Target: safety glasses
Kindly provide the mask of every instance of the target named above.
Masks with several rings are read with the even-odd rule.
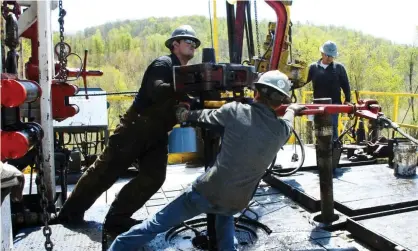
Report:
[[[190,39],[184,39],[183,41],[188,44],[189,44],[193,47],[196,48],[196,42]]]

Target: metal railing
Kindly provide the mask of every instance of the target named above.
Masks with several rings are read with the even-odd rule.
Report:
[[[405,123],[399,121],[400,107],[400,102],[401,98],[418,98],[418,94],[406,93],[377,92],[371,91],[359,91],[358,94],[361,99],[370,98],[376,98],[380,104],[382,99],[386,102],[390,102],[391,111],[383,111],[393,122],[397,123],[401,127],[413,129],[418,130],[418,125],[409,124]],[[313,91],[304,91],[300,90],[299,93],[300,98],[300,103],[310,103],[312,100]],[[117,95],[113,96],[108,96],[107,98],[108,102],[121,101],[130,101],[135,97],[126,95]],[[339,131],[341,134],[345,127],[344,123],[352,119],[345,114],[340,115]],[[305,125],[309,121],[306,116],[302,117],[297,119]],[[294,143],[294,137],[292,136],[288,142],[289,143]],[[355,97],[355,91],[352,92],[352,97]],[[108,131],[113,132],[115,128],[112,128]],[[393,101],[388,101],[388,98],[392,100]],[[367,131],[367,125],[366,127],[366,133]]]
[[[409,102],[410,98],[418,98],[418,94],[408,93],[377,92],[371,91],[358,91],[359,98],[364,99],[370,98],[377,99],[382,106],[383,111],[382,112],[394,122],[401,126],[401,127],[416,130],[418,129],[418,125],[403,123],[406,113],[410,116],[412,111],[408,108],[405,107],[410,106]],[[301,91],[300,93],[301,99],[300,103],[310,103],[313,98],[313,91]],[[339,124],[338,128],[340,133],[347,127],[343,124],[352,119],[345,114],[340,114]],[[400,119],[400,109],[406,108],[404,118]],[[401,98],[405,100],[408,99],[407,105],[401,106],[400,105]],[[301,119],[304,124],[308,121],[308,117],[302,117]],[[385,103],[389,104],[386,110],[383,107]],[[352,91],[352,97],[355,97],[355,93],[356,92]],[[366,132],[368,131],[367,126],[365,127]],[[342,95],[342,101],[344,98]]]

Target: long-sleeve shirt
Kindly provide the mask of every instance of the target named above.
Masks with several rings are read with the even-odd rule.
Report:
[[[133,106],[137,113],[143,116],[148,116],[156,127],[161,127],[161,132],[164,133],[171,130],[177,122],[174,113],[174,107],[177,103],[178,97],[179,94],[175,93],[173,83],[173,66],[177,66],[181,65],[180,61],[175,54],[169,54],[171,55],[162,56],[156,59],[149,65],[144,74],[141,86],[133,102]]]
[[[224,128],[221,149],[215,161],[215,164],[197,179],[193,184],[196,191],[206,198],[214,205],[234,211],[238,212],[247,206],[252,197],[257,185],[276,155],[279,150],[287,141],[290,136],[291,130],[291,121],[285,118],[278,118],[272,109],[260,103],[244,104],[237,102],[231,102],[216,110],[207,109],[189,112],[187,121],[208,124],[215,126],[220,126]]]
[[[140,113],[159,102],[160,96],[164,95],[169,98],[174,94],[174,88],[170,88],[170,86],[173,82],[173,66],[181,65],[179,59],[173,54],[165,56],[162,56],[154,60],[147,68],[144,74],[142,81],[141,86],[135,98],[133,103],[136,110],[139,114]],[[161,89],[161,94],[157,95],[156,89]]]
[[[345,102],[350,102],[351,98],[350,87],[346,71],[343,65],[337,62],[333,62],[324,69],[320,64],[321,60],[315,62],[310,65],[307,82],[308,84],[311,80],[313,84],[313,94],[314,98],[331,98],[333,104],[341,104],[341,89],[343,90],[345,97]]]

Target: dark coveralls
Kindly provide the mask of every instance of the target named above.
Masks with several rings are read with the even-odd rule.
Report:
[[[306,83],[312,81],[313,85],[313,94],[314,98],[331,98],[333,104],[342,104],[341,97],[341,89],[343,90],[345,97],[345,102],[351,102],[351,96],[350,87],[346,71],[343,65],[339,63],[333,62],[325,69],[320,65],[321,59],[311,64],[309,69],[308,78]],[[333,138],[334,140],[338,138],[338,114],[334,114],[332,120],[333,118]]]
[[[168,133],[176,123],[174,107],[177,103],[173,86],[173,74],[172,67],[180,64],[180,60],[174,55],[158,57],[146,69],[140,89],[132,105],[123,116],[103,152],[81,177],[60,213],[59,218],[69,216],[84,216],[84,212],[92,206],[99,196],[113,185],[124,171],[130,167],[134,160],[138,159],[140,164],[139,174],[122,188],[113,202],[106,217],[106,221],[118,222],[122,224],[130,219],[133,213],[140,209],[163,184],[165,180],[168,154]]]

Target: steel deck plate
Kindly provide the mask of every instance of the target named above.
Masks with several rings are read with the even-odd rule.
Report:
[[[399,210],[393,210],[390,215],[385,215],[378,217],[371,215],[365,219],[358,220],[350,219],[347,224],[347,230],[354,236],[378,250],[395,250],[395,246],[399,246],[397,250],[405,250],[400,247],[410,250],[418,250],[418,239],[415,237],[418,230],[418,207],[412,207],[410,211],[404,210],[404,212],[399,212]]]
[[[257,239],[251,238],[245,233],[238,233],[237,237],[241,244],[240,250],[313,250],[317,251],[324,250],[347,250],[343,248],[355,246],[360,251],[370,250],[353,241],[341,238],[341,233],[332,233],[317,228],[309,222],[309,213],[277,190],[267,185],[262,183],[255,194],[254,203],[251,207],[252,212],[245,213],[250,218],[258,218],[259,222],[265,224],[272,230],[272,234],[268,235],[263,230],[250,227],[257,232]],[[54,250],[66,251],[85,250],[102,250],[101,239],[101,225],[114,195],[130,179],[122,179],[109,189],[107,196],[103,194],[86,213],[85,218],[89,223],[76,228],[59,225],[52,226],[52,239],[55,245]],[[167,180],[160,191],[149,200],[144,207],[135,213],[133,218],[142,219],[153,213],[175,198],[187,184],[202,172],[202,168],[185,168],[181,166],[169,168]],[[21,230],[14,242],[15,251],[42,250],[45,240],[40,227]],[[166,243],[164,233],[158,236],[143,250],[196,250],[190,245],[190,241],[182,238],[192,235],[186,231],[180,234],[177,243]]]
[[[418,176],[410,178],[399,178],[394,176],[393,169],[390,169],[387,164],[376,164],[371,165],[341,168],[337,169],[333,180],[335,207],[337,210],[349,216],[359,215],[411,206],[418,205]],[[304,171],[292,176],[279,178],[275,176],[264,179],[269,183],[300,203],[308,209],[315,212],[320,210],[320,196],[319,177],[317,171]]]

